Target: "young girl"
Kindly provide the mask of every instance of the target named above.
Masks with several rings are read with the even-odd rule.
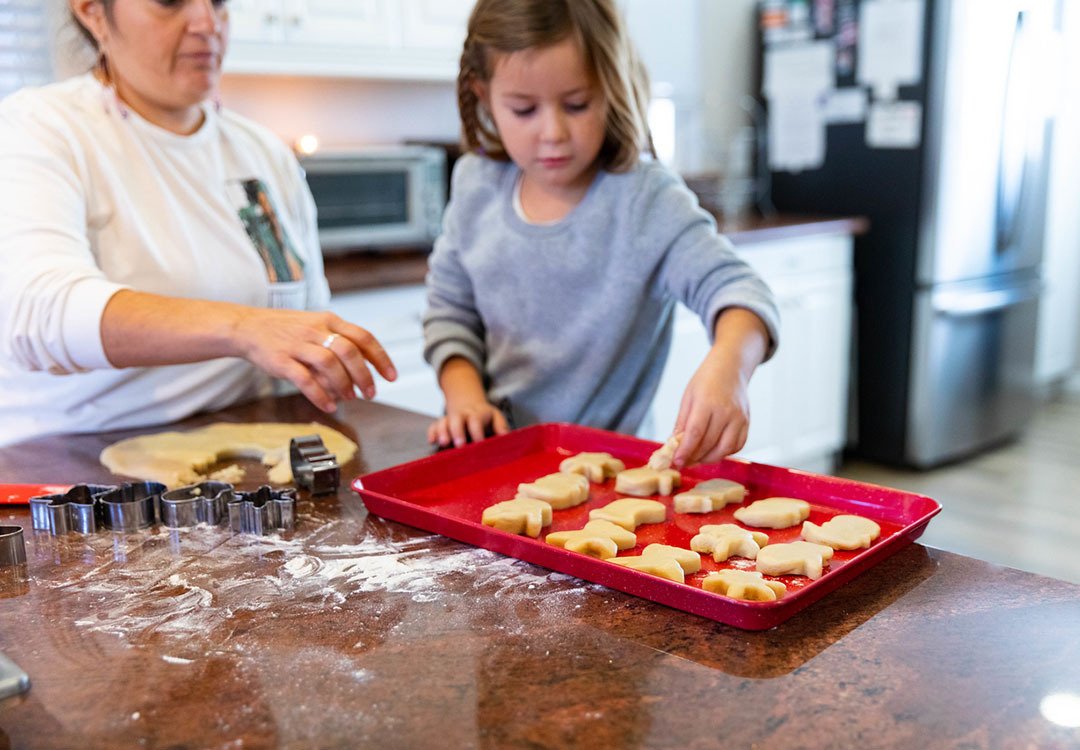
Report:
[[[669,350],[676,299],[699,314],[715,342],[687,387],[673,432],[683,434],[674,465],[717,460],[742,448],[748,429],[747,385],[753,371],[777,346],[777,311],[768,288],[717,233],[715,224],[678,177],[656,162],[639,158],[646,142],[647,83],[613,0],[479,0],[470,17],[457,86],[466,154],[457,163],[443,229],[430,259],[424,357],[435,368],[446,399],[446,415],[431,426],[428,439],[443,446],[541,421],[562,421],[633,433],[640,425],[656,390]]]

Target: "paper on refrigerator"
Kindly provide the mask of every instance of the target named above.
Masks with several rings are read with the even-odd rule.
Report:
[[[824,101],[835,86],[834,68],[835,58],[835,45],[831,40],[774,46],[766,51],[763,92],[769,103],[769,167],[776,171],[798,171],[817,168],[824,163],[826,146]]]

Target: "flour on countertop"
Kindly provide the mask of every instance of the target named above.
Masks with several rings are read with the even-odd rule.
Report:
[[[303,616],[341,609],[352,598],[378,592],[407,596],[407,600],[420,605],[442,602],[445,607],[461,601],[461,594],[471,591],[483,599],[544,599],[543,617],[565,616],[574,606],[564,597],[578,597],[599,586],[479,548],[469,547],[437,535],[394,539],[384,527],[362,526],[365,536],[353,544],[331,544],[326,539],[339,531],[340,520],[330,520],[298,538],[235,536],[216,528],[186,530],[181,547],[174,531],[159,529],[149,533],[152,540],[140,539],[146,550],[137,555],[134,549],[90,570],[76,570],[65,580],[37,583],[63,589],[65,597],[75,597],[71,608],[82,615],[73,623],[82,630],[115,635],[133,646],[164,638],[177,643],[179,656],[162,656],[167,663],[184,664],[215,649],[236,647],[232,640],[238,615],[274,608],[268,619]],[[502,622],[493,626],[503,630],[517,627],[514,606],[500,608]],[[155,542],[171,538],[168,548]],[[245,615],[246,629],[250,627],[251,615]]]

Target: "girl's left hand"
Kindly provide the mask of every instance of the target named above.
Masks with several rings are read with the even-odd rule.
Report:
[[[672,464],[679,469],[691,464],[714,462],[739,451],[746,442],[749,426],[749,401],[746,382],[733,362],[713,362],[708,357],[691,379],[683,395],[673,434],[684,433]]]

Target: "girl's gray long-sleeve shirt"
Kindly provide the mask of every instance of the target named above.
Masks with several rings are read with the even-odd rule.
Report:
[[[640,425],[655,394],[671,342],[674,306],[676,299],[700,316],[712,338],[717,315],[727,307],[746,308],[761,318],[770,333],[769,357],[777,345],[778,312],[771,291],[749,266],[734,255],[730,241],[717,233],[715,222],[678,177],[657,162],[641,162],[629,173],[600,172],[581,202],[559,223],[538,225],[521,220],[512,204],[519,171],[513,164],[467,154],[455,166],[451,197],[426,275],[428,307],[424,316],[425,357],[438,373],[449,358],[460,355],[478,368],[493,404],[508,401],[515,426],[557,420],[633,434]]]

